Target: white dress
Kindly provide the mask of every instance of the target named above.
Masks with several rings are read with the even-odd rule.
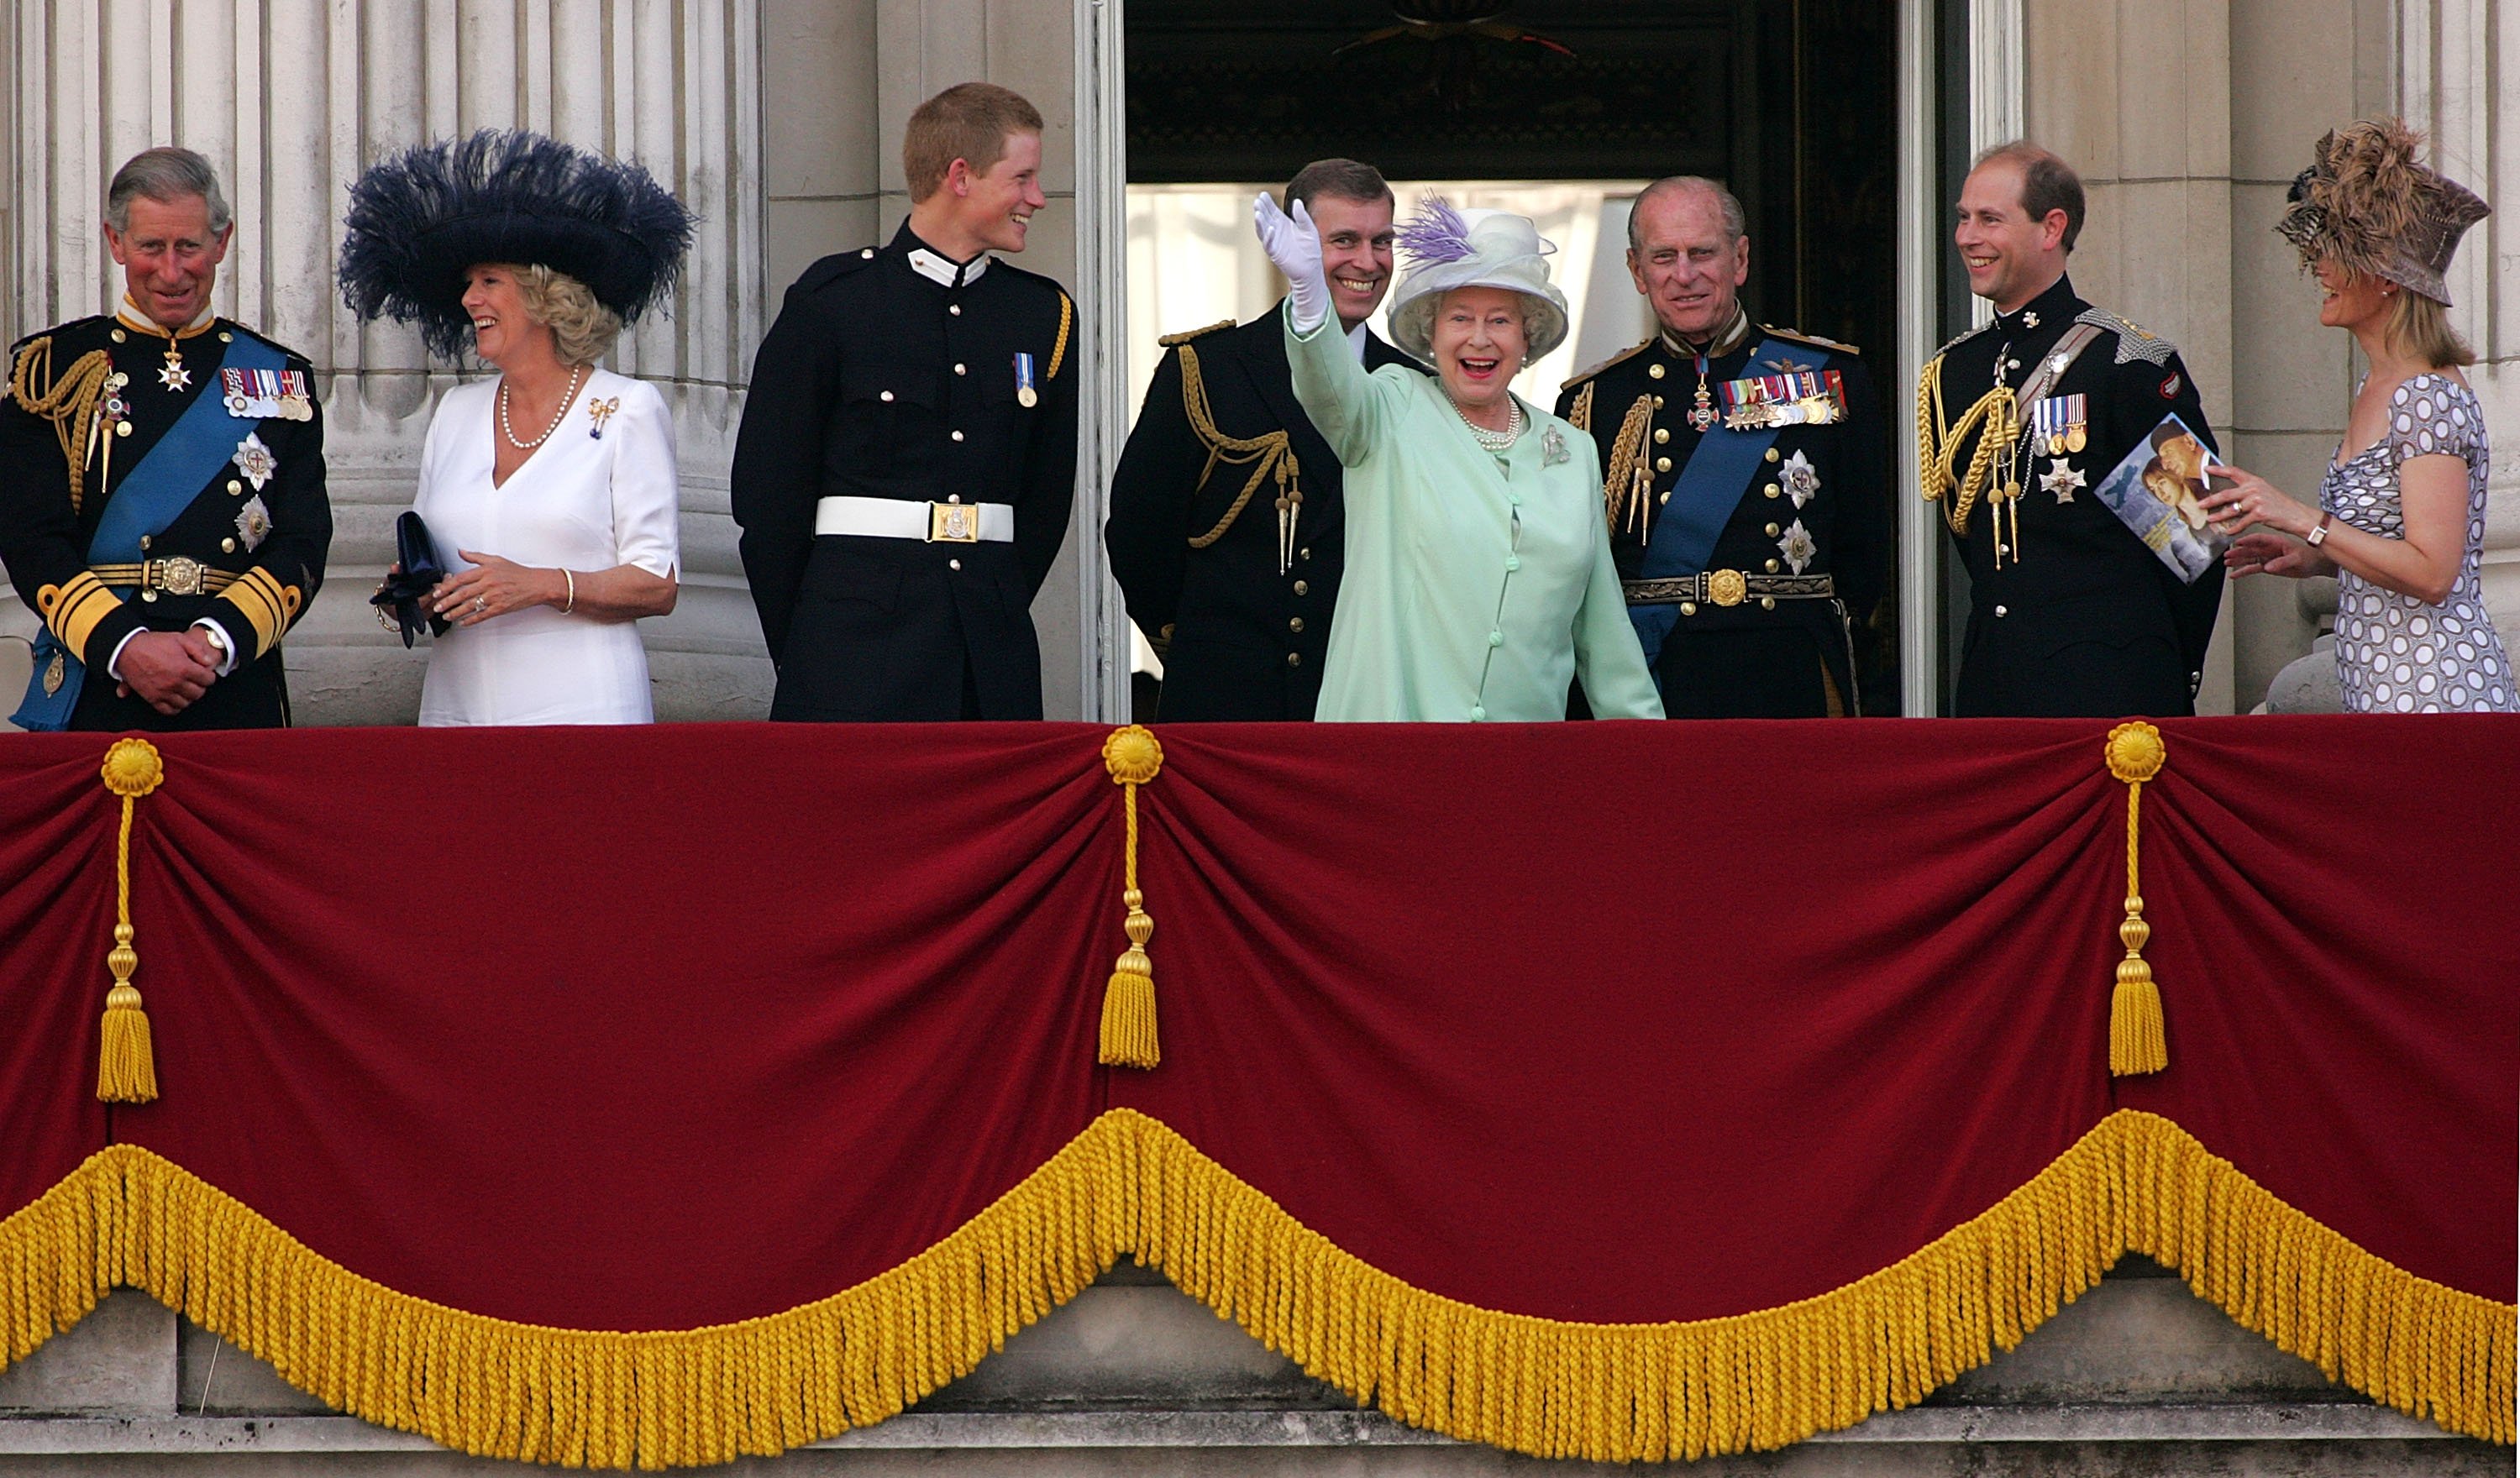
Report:
[[[595,369],[558,428],[506,480],[492,485],[497,380],[460,385],[443,396],[426,437],[416,505],[450,574],[472,566],[460,550],[496,555],[525,565],[589,573],[630,563],[671,579],[678,566],[678,479],[672,425],[660,393],[644,381]],[[538,605],[434,637],[419,718],[423,726],[650,723],[653,713],[643,646],[634,622],[604,622]]]

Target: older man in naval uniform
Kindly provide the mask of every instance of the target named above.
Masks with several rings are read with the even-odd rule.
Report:
[[[2086,217],[2083,185],[2068,163],[2043,148],[2015,141],[1983,154],[1964,183],[1955,235],[1973,291],[1996,307],[1992,321],[1947,345],[1925,368],[1919,391],[1925,496],[1938,502],[1971,578],[1971,604],[1954,705],[1959,716],[2069,716],[2191,714],[2225,581],[2220,561],[2187,584],[2100,501],[2094,490],[2128,454],[2174,412],[2209,448],[2215,444],[2193,381],[2171,342],[2077,296],[2066,264]],[[1991,424],[2002,429],[1975,476],[1971,470]]]
[[[1655,336],[1565,382],[1556,412],[1595,437],[1605,472],[1604,509],[1630,610],[1671,717],[1820,717],[1857,714],[1862,704],[1852,628],[1868,620],[1886,586],[1891,501],[1885,440],[1868,377],[1855,347],[1750,320],[1736,296],[1750,274],[1750,245],[1741,204],[1714,181],[1687,176],[1658,180],[1640,195],[1631,213],[1628,268],[1659,323]]]
[[[1294,398],[1278,307],[1244,324],[1221,323],[1159,340],[1165,350],[1115,472],[1104,540],[1130,614],[1165,664],[1156,716],[1164,720],[1301,721],[1313,718],[1343,567],[1342,467]],[[1338,157],[1309,163],[1285,187],[1284,208],[1305,202],[1322,240],[1331,300],[1349,342],[1368,370],[1411,361],[1368,327],[1391,283],[1394,199],[1381,174],[1370,165]]]
[[[231,213],[208,160],[186,149],[156,148],[132,157],[110,182],[104,234],[126,286],[116,312],[52,327],[14,345],[0,417],[0,554],[16,591],[42,619],[29,688],[14,719],[28,730],[169,730],[284,726],[290,716],[280,642],[321,586],[332,532],[320,420],[307,360],[211,310],[211,289],[232,239]]]
[[[1041,207],[1042,114],[1012,91],[968,82],[928,99],[908,121],[903,157],[914,205],[890,244],[824,258],[798,279],[757,355],[734,460],[730,491],[742,559],[778,681],[770,717],[780,720],[1039,719],[1043,712],[1039,649],[1029,608],[1064,539],[1073,493],[1078,415],[1072,301],[1056,283],[988,254],[1023,250],[1031,214]]]

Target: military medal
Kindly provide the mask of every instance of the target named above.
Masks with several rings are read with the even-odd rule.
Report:
[[[1739,430],[1799,425],[1828,425],[1843,420],[1845,400],[1843,377],[1837,372],[1795,370],[1784,373],[1747,378],[1726,382],[1721,388],[1727,428]]]
[[[57,694],[66,681],[67,674],[66,653],[57,649],[51,656],[43,676],[43,690],[48,697]]]
[[[304,371],[248,370],[224,366],[219,372],[223,406],[233,418],[252,420],[275,419],[303,422],[312,420],[312,397]]]
[[[1802,450],[1798,449],[1779,467],[1778,482],[1799,511],[1816,495],[1822,484],[1819,474]]]
[[[2032,406],[2033,447],[2043,449],[2051,459],[2081,452],[2088,443],[2088,396],[2081,394],[2045,397]]]
[[[249,554],[255,551],[271,530],[271,521],[268,508],[257,495],[243,506],[234,521],[243,549]]]
[[[158,377],[162,387],[170,391],[179,392],[190,387],[191,376],[183,361],[174,341],[169,338]]]
[[[1793,574],[1800,575],[1817,556],[1816,541],[1802,522],[1798,518],[1783,531],[1778,543],[1780,554]]]
[[[2086,475],[2062,460],[2051,461],[2049,470],[2042,479],[2042,487],[2052,494],[2059,505],[2074,503],[2074,493],[2088,486]]]
[[[1709,365],[1707,357],[1701,353],[1693,357],[1697,378],[1692,406],[1686,418],[1689,425],[1702,435],[1711,429],[1718,422],[1718,414],[1714,408],[1708,381]]]
[[[1012,356],[1016,387],[1016,400],[1020,406],[1029,409],[1038,405],[1039,396],[1035,384],[1034,357],[1029,353],[1018,351]]]
[[[89,460],[101,460],[100,485],[109,485],[112,449],[114,436],[129,435],[129,406],[119,393],[128,385],[129,376],[117,371],[109,375],[104,381],[96,419],[92,424],[87,453]]]
[[[277,471],[277,462],[269,448],[259,440],[258,433],[250,432],[238,446],[233,458],[236,467],[258,493]]]

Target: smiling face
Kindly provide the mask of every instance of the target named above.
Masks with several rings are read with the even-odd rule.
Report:
[[[208,202],[198,195],[166,202],[135,195],[126,207],[127,230],[118,232],[108,222],[106,232],[112,256],[124,269],[128,295],[151,321],[171,332],[189,326],[208,304],[217,267],[222,262],[234,229],[210,232]]]
[[[521,269],[512,264],[482,263],[468,269],[462,304],[473,324],[477,354],[484,361],[505,370],[516,366],[520,356],[527,354],[537,345],[546,353],[555,354],[553,330],[527,316],[518,280]]]
[[[1042,140],[1038,132],[1018,131],[1006,136],[1004,155],[984,171],[973,171],[967,160],[957,159],[949,170],[945,188],[951,198],[952,225],[979,249],[1018,253],[1025,248],[1030,217],[1048,202],[1041,185]],[[941,249],[953,249],[960,243],[936,242]]]
[[[1978,167],[1967,177],[1958,205],[1955,239],[1968,276],[1971,291],[2006,313],[2016,311],[2058,280],[2065,270],[2066,253],[2063,243],[2067,220],[2064,210],[2051,210],[2042,219],[2032,220],[2023,203],[2024,174],[2020,163],[2000,157]]]
[[[2324,326],[2353,330],[2383,325],[2394,306],[2393,287],[2378,276],[2355,273],[2331,259],[2321,259],[2313,270],[2322,293],[2319,305],[2319,322]]]
[[[1527,347],[1522,305],[1517,293],[1494,288],[1464,288],[1446,293],[1438,304],[1430,334],[1431,347],[1442,383],[1454,402],[1472,413],[1497,408],[1507,401],[1510,380],[1522,367]]]
[[[1362,201],[1325,194],[1314,197],[1308,206],[1324,248],[1324,264],[1335,310],[1344,328],[1350,329],[1370,318],[1382,302],[1391,282],[1393,267],[1393,202],[1388,199]]]
[[[1627,263],[1638,291],[1646,297],[1659,324],[1678,338],[1701,344],[1731,325],[1735,312],[1738,289],[1747,281],[1749,240],[1729,233],[1721,203],[1703,190],[1680,190],[1647,197],[1638,204],[1634,220],[1636,245],[1628,251]]]

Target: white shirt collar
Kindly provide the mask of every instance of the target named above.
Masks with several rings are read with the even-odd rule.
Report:
[[[126,291],[117,305],[115,316],[130,327],[161,336],[191,336],[206,329],[216,316],[215,306],[206,303],[192,322],[171,336],[168,331],[148,317]]]
[[[985,272],[992,259],[984,252],[968,263],[959,264],[923,246],[914,246],[908,253],[909,263],[916,272],[943,287],[952,288],[968,286]]]

